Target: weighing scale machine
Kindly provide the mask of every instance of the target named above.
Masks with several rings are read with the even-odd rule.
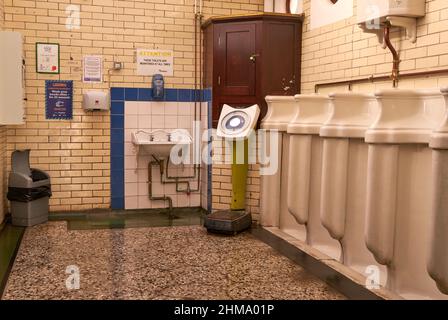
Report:
[[[227,105],[224,105],[219,119],[217,131],[217,136],[225,139],[227,143],[232,143],[232,196],[231,209],[218,211],[212,213],[206,216],[204,224],[205,228],[210,232],[230,234],[235,234],[249,228],[252,223],[251,214],[245,211],[246,183],[248,171],[248,138],[252,131],[255,127],[260,113],[260,108],[256,105],[242,109],[233,108]]]

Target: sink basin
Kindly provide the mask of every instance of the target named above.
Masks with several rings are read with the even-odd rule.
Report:
[[[159,130],[149,131],[140,130],[132,133],[132,143],[138,148],[138,152],[143,152],[144,154],[153,155],[159,158],[164,158],[169,156],[172,150],[178,154],[180,150],[183,154],[192,143],[192,139],[188,131],[183,129],[177,129],[173,130]],[[176,149],[172,149],[176,146]]]

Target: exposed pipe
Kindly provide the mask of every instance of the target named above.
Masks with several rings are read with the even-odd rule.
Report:
[[[199,30],[201,25],[203,16],[202,14],[203,4],[203,0],[199,0],[199,11],[195,10],[195,29],[194,38],[195,36],[194,45],[194,63],[195,67],[194,78],[194,120],[201,122],[202,112],[202,107],[200,102],[202,101],[202,90],[198,93],[198,87],[200,90],[202,87],[202,81],[200,81],[198,86],[198,59],[199,61],[199,77],[202,77],[202,59],[201,55],[202,49],[202,45],[201,40],[202,34],[201,30],[197,31]],[[201,167],[200,163],[201,159],[196,159],[195,148],[194,151],[194,160],[198,160],[200,164],[194,163],[194,178],[197,173],[197,189],[191,189],[188,181],[188,194],[192,191],[200,191]],[[176,177],[172,177],[168,176],[168,166],[169,162],[167,162],[167,177],[176,179]],[[200,136],[200,131],[199,133],[199,137],[196,136],[196,143]],[[199,101],[199,112],[197,111],[198,105]],[[198,57],[198,47],[199,49],[199,60]],[[176,185],[176,190],[178,190],[178,185]],[[199,45],[198,42],[198,34],[199,36]],[[199,119],[197,118],[199,113]]]
[[[165,195],[161,196],[153,196],[152,185],[153,184],[152,177],[152,166],[160,165],[159,161],[155,160],[156,161],[150,161],[148,164],[148,187],[149,199],[152,200],[159,201],[157,200],[164,201],[168,201],[168,205],[169,215],[171,217],[173,205],[172,198],[168,196]]]
[[[398,87],[399,75],[399,71],[400,59],[398,54],[396,50],[390,40],[390,25],[389,27],[388,25],[384,27],[384,42],[391,52],[393,57],[393,65],[391,77],[393,82],[393,86],[394,88]]]
[[[169,157],[168,157],[166,165],[166,178],[169,179],[174,180],[177,182],[187,184],[187,189],[180,189],[178,188],[178,184],[176,184],[176,191],[179,192],[183,192],[189,194],[192,192],[195,192],[200,190],[200,167],[196,166],[196,165],[193,167],[194,171],[193,175],[187,176],[170,176],[169,173]],[[196,179],[197,176],[197,187],[193,189],[189,186],[191,181],[180,180],[181,179]]]
[[[393,58],[393,63],[392,74],[389,76],[380,75],[382,76],[376,76],[372,75],[366,78],[361,78],[355,79],[321,83],[316,84],[314,92],[318,93],[320,88],[324,87],[335,86],[347,85],[350,92],[353,84],[370,82],[373,83],[377,81],[386,81],[392,79],[394,88],[398,87],[398,83],[400,78],[428,77],[430,76],[444,74],[448,73],[448,69],[443,69],[428,71],[414,72],[404,73],[400,73],[399,67],[401,62],[398,53],[394,47],[390,40],[390,25],[384,25],[384,41],[391,53]]]
[[[365,78],[361,78],[346,80],[321,83],[316,84],[314,89],[315,93],[318,93],[320,88],[326,87],[337,86],[341,86],[345,85],[349,86],[349,90],[351,90],[352,85],[362,83],[368,83],[368,82],[372,83],[380,81],[385,81],[390,80],[390,76],[385,75],[377,76],[372,75]],[[425,71],[405,73],[400,73],[400,79],[409,78],[427,77],[440,75],[444,74],[448,74],[448,69],[438,69],[440,70]]]
[[[167,181],[164,179],[165,167],[165,163],[163,159],[159,159],[153,155],[152,156],[154,160],[148,163],[148,184],[149,196],[150,200],[155,200],[168,201],[169,205],[169,211],[172,212],[172,198],[166,195],[160,196],[154,196],[152,190],[153,179],[152,174],[152,166],[159,166],[160,178],[161,184],[176,184],[176,192],[181,192],[189,194],[200,190],[200,182],[198,178],[197,188],[190,188],[190,181],[180,179],[195,178],[197,175],[199,178],[199,168],[194,167],[194,176],[181,176],[183,177],[175,176],[171,177],[168,172],[169,158],[167,159],[166,166],[166,177],[175,180],[173,181]],[[181,189],[178,187],[182,184],[186,184],[186,189]]]

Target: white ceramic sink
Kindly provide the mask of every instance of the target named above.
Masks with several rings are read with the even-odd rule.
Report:
[[[153,155],[159,157],[167,157],[170,153],[173,147],[176,146],[176,151],[184,150],[192,144],[192,139],[188,131],[183,129],[167,130],[159,129],[161,130],[148,131],[140,130],[132,133],[132,143],[137,147],[139,152],[143,152],[146,154]]]

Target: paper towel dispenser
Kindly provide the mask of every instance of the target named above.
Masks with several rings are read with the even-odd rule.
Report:
[[[109,93],[101,91],[90,91],[83,94],[83,106],[84,110],[89,111],[106,111],[110,109],[110,98]]]

